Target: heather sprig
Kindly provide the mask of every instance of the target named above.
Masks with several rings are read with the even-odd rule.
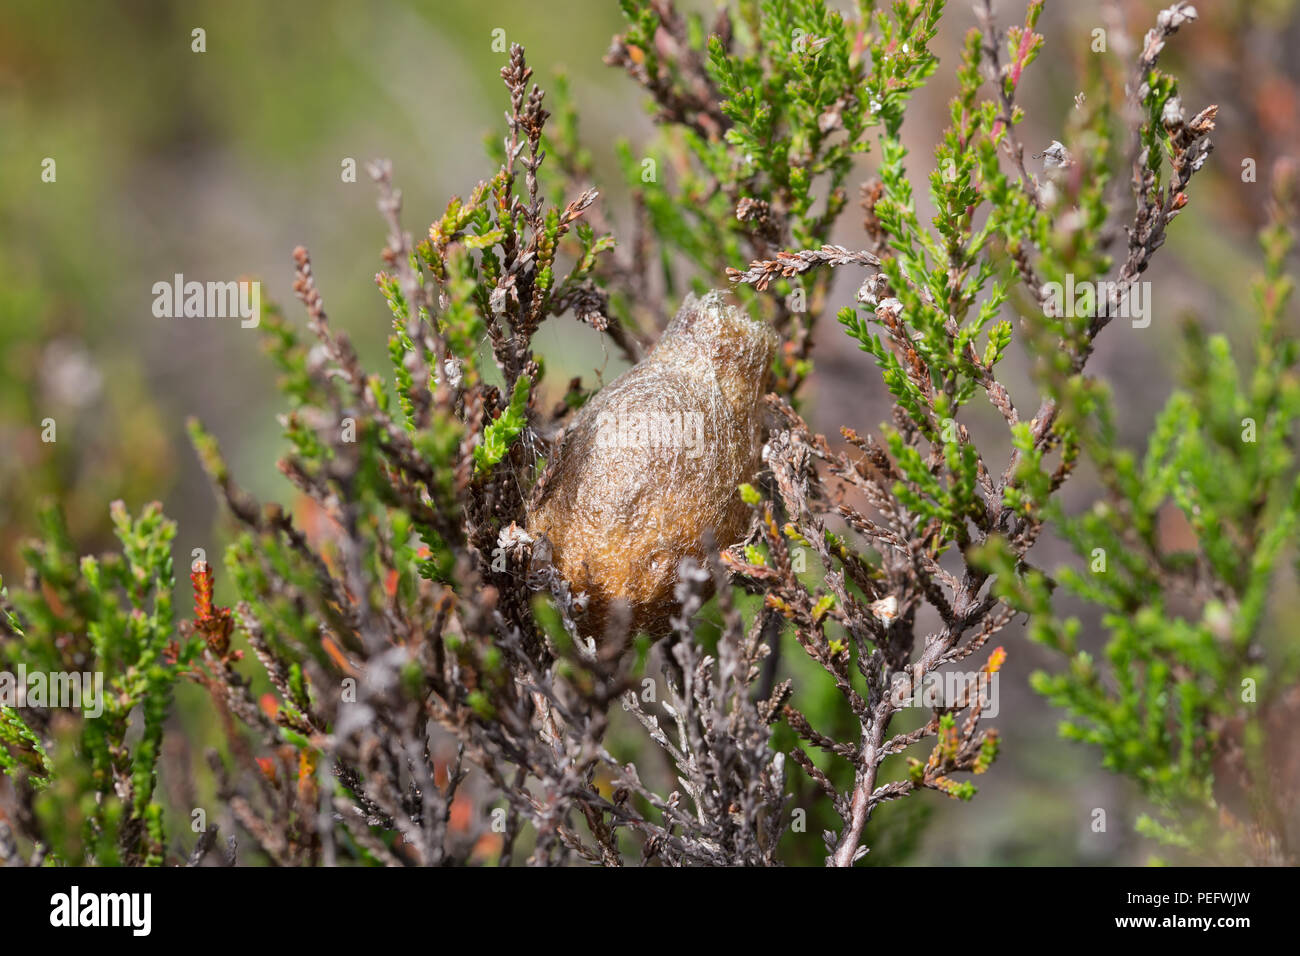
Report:
[[[1114,399],[1102,388],[1092,390],[1091,414],[1079,426],[1084,454],[1101,476],[1106,495],[1089,510],[1073,516],[1053,508],[1053,518],[1085,567],[1064,566],[1052,575],[999,576],[1009,598],[1031,615],[1030,637],[1069,658],[1066,670],[1036,673],[1033,687],[1069,713],[1061,735],[1099,747],[1105,766],[1134,779],[1155,810],[1139,819],[1137,828],[1183,858],[1289,862],[1293,845],[1284,802],[1291,785],[1278,763],[1297,665],[1295,653],[1267,638],[1268,597],[1275,589],[1281,558],[1300,521],[1300,467],[1294,451],[1295,423],[1300,417],[1296,342],[1287,328],[1294,278],[1285,271],[1293,239],[1295,168],[1279,163],[1271,221],[1261,234],[1265,271],[1254,286],[1259,322],[1250,364],[1235,360],[1223,336],[1207,337],[1196,324],[1187,326],[1185,383],[1159,412],[1144,454],[1136,455],[1117,441]],[[1107,639],[1099,654],[1084,649],[1082,621],[1053,612],[1052,583],[1083,598],[1101,616]],[[1172,544],[1160,530],[1171,508],[1181,515],[1191,535],[1190,547]]]
[[[20,663],[29,671],[84,674],[102,680],[102,714],[87,714],[90,688],[82,686],[81,714],[74,717],[48,707],[26,708],[22,717],[6,710],[4,771],[12,777],[23,763],[32,777],[16,776],[34,822],[35,853],[64,862],[82,862],[84,853],[98,863],[161,864],[165,854],[163,810],[155,795],[164,728],[175,685],[196,645],[174,640],[172,543],[176,524],[164,518],[157,502],[147,506],[133,519],[119,501],[110,510],[123,553],[73,560],[71,546],[58,513],[51,508],[45,515],[46,538],[24,549],[36,589],[15,592],[2,624],[8,640],[0,642],[0,661],[11,671]],[[99,795],[89,804],[81,798],[86,788]]]
[[[861,455],[856,461],[834,450],[787,408],[766,453],[782,517],[765,504],[768,529],[788,518],[796,537],[815,545],[833,611],[814,615],[820,596],[772,556],[788,549],[781,535],[765,533],[769,553],[762,564],[736,556],[730,565],[793,624],[798,642],[831,676],[859,726],[858,740],[839,742],[789,704],[786,717],[804,744],[849,762],[855,777],[843,790],[806,751],[795,750],[795,760],[830,798],[845,827],[825,834],[829,862],[847,866],[863,857],[866,825],[877,806],[924,785],[963,800],[973,796],[973,785],[952,779],[951,771],[985,772],[997,750],[995,731],[980,730],[981,707],[970,697],[942,702],[926,725],[900,735],[889,730],[902,705],[943,667],[967,659],[1012,620],[1016,582],[1043,580],[1027,561],[1054,495],[1074,469],[1080,453],[1077,410],[1063,399],[1093,388],[1082,370],[1096,336],[1114,316],[1119,297],[1100,303],[1098,314],[1070,320],[1052,310],[1039,270],[1088,269],[1077,278],[1091,281],[1109,261],[1091,246],[1078,246],[1060,223],[1105,220],[1105,195],[1073,187],[1066,197],[1028,174],[1015,129],[1021,118],[1015,91],[1044,41],[1035,30],[1042,4],[1032,2],[1023,24],[1001,35],[988,4],[976,5],[980,27],[967,35],[949,124],[928,180],[936,215],[928,226],[919,218],[899,129],[902,101],[933,71],[929,58],[906,44],[896,48],[882,23],[871,74],[890,78],[882,89],[879,178],[863,188],[871,250],[831,257],[809,248],[729,271],[733,281],[765,285],[777,264],[840,266],[854,262],[876,269],[857,292],[861,307],[841,309],[839,323],[877,363],[894,404],[893,422],[880,424],[879,439],[842,428],[842,435]],[[1186,202],[1183,190],[1208,153],[1213,106],[1185,124],[1181,114],[1160,108],[1169,129],[1167,165],[1145,149],[1134,159],[1137,212],[1117,287],[1121,298],[1163,240],[1163,230]],[[1026,422],[998,375],[1014,333],[1010,321],[997,320],[1017,284],[1028,292],[1025,345],[1039,359],[1045,395],[1035,416]],[[963,422],[966,406],[982,392],[1004,421],[1012,450],[1006,465],[995,471]],[[939,739],[926,764],[914,759],[902,780],[880,781],[885,758],[931,736]],[[1162,39],[1191,17],[1177,4],[1159,22],[1138,65],[1139,76],[1153,75]],[[841,541],[832,549],[825,520],[833,514],[871,545],[860,553]],[[1097,110],[1083,151],[1092,163],[1102,159],[1107,111]],[[939,616],[941,627],[918,647],[915,615],[926,604]],[[827,488],[815,463],[868,502],[869,513]],[[1142,102],[1169,104],[1174,82],[1167,78],[1134,94]],[[924,41],[934,30],[927,18],[908,27]],[[1179,190],[1177,198],[1159,184],[1166,165]],[[865,693],[849,679],[854,668],[865,681]],[[1035,608],[1051,613],[1045,592]],[[959,730],[954,713],[970,708]],[[899,15],[920,17],[922,4]],[[1150,138],[1149,121],[1136,134]]]

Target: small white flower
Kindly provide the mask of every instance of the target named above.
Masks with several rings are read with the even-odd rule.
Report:
[[[448,382],[452,389],[459,388],[463,379],[461,363],[455,357],[444,360],[443,368]]]
[[[1180,99],[1178,96],[1173,96],[1166,103],[1162,112],[1162,122],[1165,127],[1177,127],[1182,125],[1184,121],[1184,117]]]
[[[873,308],[877,306],[881,292],[887,287],[887,280],[883,273],[878,273],[863,282],[856,295],[857,301]]]
[[[103,376],[93,362],[89,353],[76,341],[68,339],[58,339],[48,344],[41,358],[41,378],[48,392],[56,402],[78,408],[89,405],[97,400],[103,386]]]
[[[535,539],[519,526],[514,521],[509,526],[501,530],[498,540],[498,546],[503,549],[508,550],[523,544],[532,544]]]
[[[310,372],[317,372],[324,368],[329,361],[329,351],[322,343],[318,343],[309,350],[306,361],[307,370]]]
[[[1070,166],[1073,162],[1069,152],[1059,141],[1053,140],[1049,147],[1041,154],[1046,168],[1062,168]]]
[[[877,600],[870,605],[870,609],[875,617],[884,624],[888,625],[894,622],[898,617],[898,601],[894,595],[889,595],[884,598]]]
[[[892,296],[881,301],[875,309],[876,315],[882,319],[888,318],[895,319],[902,312],[903,306],[900,300]]]

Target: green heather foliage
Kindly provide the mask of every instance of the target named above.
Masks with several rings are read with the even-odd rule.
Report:
[[[1081,384],[1072,397],[1084,453],[1097,469],[1105,492],[1092,508],[1074,517],[1053,509],[1058,528],[1079,556],[1081,567],[1063,567],[1051,578],[1036,572],[1018,578],[1004,573],[1009,598],[1030,615],[1029,637],[1069,657],[1068,669],[1034,675],[1034,688],[1070,714],[1061,727],[1062,736],[1098,746],[1105,766],[1135,779],[1156,811],[1139,819],[1139,829],[1173,850],[1247,860],[1251,843],[1264,859],[1283,863],[1288,810],[1295,805],[1277,766],[1282,743],[1269,719],[1279,712],[1291,714],[1300,661],[1294,639],[1270,639],[1268,605],[1300,519],[1300,461],[1295,450],[1300,413],[1299,344],[1285,326],[1294,280],[1284,272],[1294,241],[1294,178],[1278,182],[1272,221],[1261,235],[1265,271],[1254,287],[1253,355],[1247,365],[1234,359],[1226,339],[1188,324],[1186,386],[1173,393],[1156,419],[1144,454],[1136,455],[1118,443],[1115,400],[1100,383]],[[1099,656],[1080,649],[1081,621],[1053,611],[1054,583],[1079,597],[1099,611],[1108,638]],[[1188,540],[1170,542],[1161,521],[1181,514]]]
[[[155,798],[160,749],[174,685],[196,645],[176,642],[172,595],[175,583],[170,549],[176,525],[163,517],[158,503],[149,504],[135,520],[118,501],[110,510],[123,553],[77,559],[58,512],[52,507],[41,514],[46,537],[24,549],[24,558],[42,587],[35,591],[0,592],[9,640],[0,644],[0,671],[96,673],[103,676],[102,715],[73,719],[44,709],[42,733],[53,741],[48,747],[25,725],[19,711],[5,707],[0,718],[0,768],[33,791],[31,811],[50,840],[44,849],[50,862],[153,865],[164,860],[162,806]],[[88,710],[89,686],[84,686],[81,707]]]
[[[389,163],[370,164],[388,234],[376,283],[392,317],[386,374],[366,372],[346,335],[331,326],[306,248],[292,254],[305,326],[269,308],[261,326],[286,404],[282,472],[298,493],[294,504],[259,503],[236,482],[213,435],[193,419],[189,435],[233,528],[220,573],[196,560],[192,619],[174,620],[173,525],[151,504],[135,520],[113,505],[122,554],[78,561],[56,510],[44,514],[45,540],[25,550],[29,579],[0,602],[0,668],[104,673],[104,715],[0,706],[0,765],[21,811],[0,837],[23,860],[108,864],[215,863],[218,828],[238,834],[238,861],[281,864],[640,863],[735,865],[903,861],[917,847],[931,800],[978,801],[975,782],[1006,748],[973,688],[1018,652],[988,642],[1022,614],[1030,637],[1068,659],[1033,685],[1066,715],[1061,731],[1137,784],[1150,807],[1138,828],[1171,861],[1295,862],[1295,774],[1279,756],[1296,715],[1297,641],[1271,628],[1269,597],[1296,553],[1300,387],[1288,263],[1294,177],[1280,168],[1253,315],[1249,363],[1189,324],[1187,382],[1160,412],[1141,456],[1122,446],[1116,420],[1125,403],[1085,369],[1095,343],[1139,284],[1209,155],[1216,106],[1187,117],[1160,52],[1197,14],[1184,2],[1165,10],[1130,64],[1095,56],[1042,179],[1028,172],[1017,93],[1041,65],[1040,0],[1004,32],[983,0],[953,68],[957,87],[931,156],[910,156],[902,135],[912,98],[941,68],[932,46],[945,24],[942,0],[859,1],[845,14],[818,0],[736,0],[708,20],[663,0],[622,0],[628,26],[605,58],[643,88],[659,132],[651,144],[616,144],[632,207],[626,231],[598,199],[595,164],[563,77],[546,102],[518,45],[501,71],[509,96],[506,130],[487,149],[496,170],[415,237],[405,232]],[[676,632],[654,646],[615,620],[603,644],[584,643],[573,622],[584,608],[527,524],[572,416],[599,383],[550,383],[532,339],[543,322],[576,318],[631,363],[643,358],[685,294],[727,284],[752,315],[779,333],[762,473],[737,490],[754,517],[747,537],[679,570]],[[863,268],[837,324],[878,366],[890,420],[845,425],[833,445],[802,419],[816,327],[826,336],[834,280]],[[217,730],[204,769],[184,760],[171,767],[193,806],[163,807],[158,783],[171,702],[180,685],[198,686]],[[1030,550],[1054,530],[1082,563],[1045,573]],[[1099,479],[1100,498],[1074,515],[1058,494],[1076,470]],[[1105,282],[1090,310],[1061,309],[1052,284]],[[854,249],[840,246],[851,180],[867,166]],[[1032,405],[1018,406],[1003,378],[1014,357],[1031,368]],[[927,681],[959,675],[957,696],[908,708]]]

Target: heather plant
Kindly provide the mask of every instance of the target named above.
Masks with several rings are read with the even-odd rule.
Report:
[[[1192,386],[1169,400],[1142,461],[1116,445],[1113,402],[1086,367],[1098,337],[1118,318],[1144,328],[1151,294],[1142,278],[1210,155],[1215,106],[1188,114],[1159,57],[1172,35],[1197,17],[1187,2],[1162,11],[1129,67],[1098,57],[1039,178],[1019,134],[1019,95],[1043,47],[1038,0],[1005,32],[982,0],[955,70],[957,90],[932,159],[912,160],[901,136],[911,97],[935,74],[944,3],[930,0],[835,12],[818,0],[744,0],[705,20],[665,0],[625,1],[628,26],[605,58],[645,89],[660,135],[650,147],[618,146],[631,197],[630,238],[620,242],[564,83],[553,116],[519,45],[508,53],[506,135],[490,150],[498,169],[415,237],[406,232],[390,163],[370,164],[388,236],[375,282],[392,318],[386,374],[369,373],[329,316],[306,248],[291,257],[306,329],[270,308],[260,323],[288,405],[281,472],[299,494],[293,505],[258,502],[233,476],[213,435],[193,420],[190,437],[235,529],[220,572],[195,557],[193,616],[172,630],[170,526],[153,507],[136,522],[115,511],[124,556],[76,564],[56,522],[6,615],[3,661],[108,670],[117,696],[101,724],[0,710],[0,762],[25,812],[0,832],[0,857],[103,862],[271,862],[282,865],[528,863],[764,865],[817,858],[846,867],[891,843],[876,822],[887,803],[972,799],[1001,748],[989,690],[1015,646],[992,641],[1022,611],[1033,639],[1072,656],[1068,672],[1035,678],[1037,688],[1070,713],[1066,734],[1100,746],[1105,765],[1134,778],[1155,809],[1141,830],[1185,854],[1289,860],[1294,839],[1281,819],[1295,776],[1273,751],[1293,702],[1294,647],[1280,640],[1268,665],[1260,642],[1270,584],[1295,543],[1295,348],[1287,327],[1285,176],[1266,246],[1255,361],[1247,387],[1221,341],[1192,335]],[[636,607],[586,617],[598,580],[576,586],[548,534],[575,517],[547,501],[600,385],[577,378],[553,388],[533,338],[543,322],[576,318],[640,369],[680,303],[722,285],[779,340],[757,422],[761,466],[726,498],[747,527],[732,541],[666,488],[661,503],[706,546],[673,554],[672,608],[654,634],[638,633]],[[828,440],[805,421],[804,392],[836,278],[853,273],[854,304],[837,311],[838,329],[874,359],[893,407],[887,423],[856,422]],[[205,690],[225,739],[208,753],[212,800],[190,787],[193,842],[167,829],[154,795],[166,706],[181,681]],[[1078,649],[1079,621],[1062,615],[1058,584],[1105,610],[1107,671]],[[1047,576],[1030,556],[1051,521],[1095,568]],[[1075,518],[1059,507],[1060,488],[1084,462],[1101,476],[1104,498]],[[860,248],[834,244],[863,153],[874,171],[859,190]],[[1157,539],[1166,501],[1185,511],[1197,544],[1176,554]],[[1015,401],[1003,373],[1014,342],[1032,360],[1034,404]],[[650,742],[626,758],[621,722]],[[658,458],[623,463],[667,482]],[[914,834],[917,819],[893,812],[900,833]],[[934,214],[927,218],[914,191],[924,182]]]
[[[134,520],[119,501],[110,510],[123,553],[77,559],[61,517],[52,507],[41,515],[46,538],[23,549],[33,587],[10,594],[0,587],[0,626],[7,638],[0,646],[0,665],[10,679],[19,670],[46,675],[96,673],[104,682],[94,715],[86,707],[91,690],[83,686],[79,702],[83,715],[74,720],[52,700],[30,701],[20,711],[11,704],[0,708],[0,767],[15,783],[18,829],[38,835],[31,862],[159,865],[165,858],[162,803],[154,797],[164,728],[177,678],[193,648],[176,642],[172,601],[174,579],[170,548],[176,528],[153,502]],[[15,852],[10,832],[0,842],[6,858]]]
[[[1105,494],[1084,514],[1053,516],[1087,570],[1065,566],[1054,574],[998,575],[1010,602],[1030,613],[1030,637],[1069,657],[1068,670],[1034,674],[1034,687],[1070,714],[1061,727],[1064,736],[1099,746],[1106,766],[1134,778],[1156,812],[1139,817],[1138,827],[1177,857],[1294,865],[1296,762],[1284,728],[1296,709],[1297,649],[1286,633],[1270,640],[1269,603],[1294,536],[1300,501],[1300,474],[1293,445],[1297,408],[1296,341],[1287,328],[1287,305],[1295,283],[1285,272],[1293,242],[1295,167],[1279,163],[1269,224],[1260,236],[1265,268],[1253,291],[1256,319],[1251,363],[1239,365],[1223,335],[1207,336],[1195,322],[1186,326],[1186,386],[1172,394],[1155,421],[1145,452],[1138,457],[1116,441],[1116,401],[1100,382],[1080,383],[1069,399],[1083,452],[1098,471]],[[1081,621],[1054,611],[1052,589],[1059,585],[1103,611],[1107,642],[1097,656],[1080,647]],[[1182,516],[1185,537],[1161,531],[1173,514]],[[1010,556],[999,550],[994,561],[1003,569]]]

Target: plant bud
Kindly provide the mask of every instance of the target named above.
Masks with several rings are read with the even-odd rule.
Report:
[[[598,392],[581,410],[563,438],[548,479],[528,518],[529,533],[549,539],[554,566],[586,603],[577,623],[585,636],[602,639],[612,606],[626,604],[634,628],[658,637],[669,631],[680,560],[688,556],[704,560],[707,547],[724,548],[741,539],[749,523],[749,510],[736,491],[739,484],[751,480],[760,465],[764,395],[779,339],[773,330],[725,302],[717,290],[698,300],[690,294],[650,355]]]

